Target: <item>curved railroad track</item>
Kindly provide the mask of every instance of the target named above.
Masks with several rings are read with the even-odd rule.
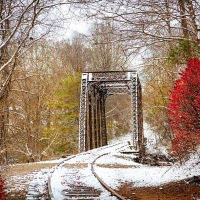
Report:
[[[77,172],[69,172],[64,175],[65,182],[67,182],[67,179],[73,180],[73,179],[77,181],[72,185],[68,184],[70,183],[64,183],[64,185],[61,191],[60,190],[61,199],[69,200],[74,199],[79,200],[83,200],[87,199],[88,200],[101,199],[101,193],[106,191],[102,191],[91,186],[88,186],[83,183],[80,179],[84,179],[84,175],[82,178],[81,175],[77,178]],[[100,158],[107,155],[112,152],[107,152],[96,155],[95,155],[92,162],[88,162],[88,168],[86,169],[89,169],[91,174],[93,174],[93,178],[94,176],[98,182],[103,186],[102,189],[107,191],[114,200],[113,196],[117,197],[116,198],[116,199],[125,200],[125,198],[119,194],[106,184],[98,174],[96,173],[95,168],[95,162]],[[80,154],[68,157],[61,162],[57,164],[53,171],[52,171],[50,176],[48,178],[48,185],[47,183],[48,189],[49,199],[52,200],[57,200],[58,196],[57,197],[53,194],[55,193],[52,183],[53,176],[58,176],[54,174],[57,172],[55,171],[59,169],[58,168],[62,167],[67,164],[74,159],[81,155],[88,155],[88,151]],[[104,150],[107,148],[114,147],[114,151],[116,151],[128,145],[125,145],[116,144],[114,145],[110,145],[102,147],[100,148]]]

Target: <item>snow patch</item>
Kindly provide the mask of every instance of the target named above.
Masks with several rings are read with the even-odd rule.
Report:
[[[170,182],[182,180],[191,177],[195,175],[200,175],[200,157],[199,152],[193,155],[191,155],[190,159],[181,166],[177,164],[172,166],[152,166],[144,165],[134,162],[135,155],[129,154],[121,154],[120,151],[127,148],[127,141],[131,141],[131,133],[126,135],[115,139],[108,143],[112,146],[105,146],[100,148],[94,149],[90,151],[79,154],[74,158],[63,163],[63,165],[57,168],[53,174],[51,179],[52,183],[52,188],[55,199],[65,199],[64,195],[61,197],[62,190],[70,185],[79,184],[83,184],[89,187],[90,186],[102,191],[103,191],[101,184],[97,180],[91,172],[91,164],[99,155],[108,153],[108,154],[98,159],[95,164],[94,169],[98,176],[102,177],[103,181],[114,189],[116,189],[125,182],[129,182],[133,184],[133,187],[159,186]],[[147,139],[147,151],[150,153],[162,153],[167,154],[165,147],[157,143],[159,137],[149,129],[146,124],[144,127],[144,134]],[[111,197],[109,192],[102,192],[100,199],[106,199],[115,200],[115,197]],[[63,161],[64,160],[56,160],[55,163]],[[37,176],[44,177],[39,172]],[[73,164],[75,165],[75,167],[67,166]],[[82,164],[82,167],[78,167],[78,164]],[[80,176],[85,178],[79,179]],[[119,164],[120,168],[116,166]],[[108,165],[112,165],[111,167]]]

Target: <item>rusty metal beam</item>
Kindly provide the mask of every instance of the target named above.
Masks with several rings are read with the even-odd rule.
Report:
[[[105,108],[106,94],[106,90],[104,89],[100,92],[100,96],[101,106],[100,108],[101,112],[101,128],[102,132],[101,130],[102,140],[102,146],[107,145],[107,137],[106,122]]]
[[[88,94],[88,131],[89,139],[88,137],[89,143],[89,145],[90,149],[93,149],[93,136],[92,132],[93,130],[92,115],[92,102],[91,91],[89,91]]]
[[[100,140],[101,136],[101,131],[100,116],[100,96],[98,91],[97,100],[97,139],[98,143],[97,141],[97,147],[101,147],[102,146],[100,141],[101,139]]]
[[[96,90],[94,87],[93,94],[93,98],[94,96],[93,101],[93,123],[94,127],[93,131],[94,135],[94,147],[97,148],[97,118],[96,120],[97,112],[96,97]]]

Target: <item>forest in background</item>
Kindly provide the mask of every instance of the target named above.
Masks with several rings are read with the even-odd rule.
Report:
[[[199,32],[200,4],[198,0],[173,0],[150,1],[146,0],[110,1],[96,0],[98,1],[35,0],[31,1],[27,0],[18,1],[12,0],[0,0],[0,7],[0,90],[0,160],[1,164],[25,162],[33,162],[58,157],[64,154],[78,153],[78,130],[79,104],[81,73],[85,71],[106,70],[129,70],[136,69],[139,73],[143,89],[143,103],[144,121],[149,124],[152,130],[159,134],[160,138],[159,142],[163,142],[169,149],[174,135],[170,131],[168,107],[170,91],[173,87],[175,81],[179,76],[179,72],[186,67],[187,59],[195,57],[199,58],[200,50],[198,36]],[[107,125],[109,138],[131,131],[130,114],[130,97],[116,95],[107,99],[106,106]],[[90,26],[86,35],[77,33],[68,38],[60,39],[56,38],[66,27],[70,20],[77,20],[85,20]]]

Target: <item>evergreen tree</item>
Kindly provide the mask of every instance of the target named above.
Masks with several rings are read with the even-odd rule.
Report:
[[[77,152],[78,140],[78,136],[79,102],[80,94],[81,74],[79,73],[74,73],[70,75],[65,79],[60,80],[59,88],[56,92],[57,99],[55,101],[51,101],[49,105],[53,111],[53,122],[49,129],[48,128],[47,132],[57,132],[58,136],[56,141],[55,143],[54,150],[60,154],[61,153],[73,153]]]

